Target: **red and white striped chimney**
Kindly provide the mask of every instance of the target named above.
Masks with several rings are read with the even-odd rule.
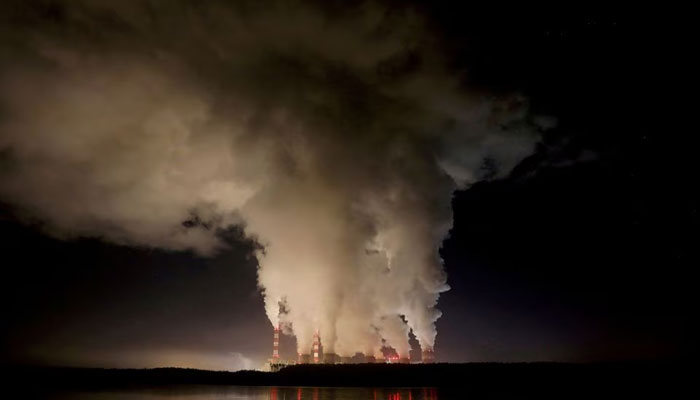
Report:
[[[319,332],[317,329],[314,333],[313,340],[313,362],[318,364],[320,360],[319,356],[320,338]]]
[[[279,360],[279,348],[280,330],[279,326],[278,326],[274,328],[273,353],[272,358],[275,362]]]

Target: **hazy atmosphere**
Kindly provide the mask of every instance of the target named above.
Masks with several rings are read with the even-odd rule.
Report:
[[[523,10],[504,16],[498,10],[437,2],[187,1],[8,1],[0,5],[0,245],[3,255],[3,353],[8,363],[119,367],[173,366],[230,370],[260,368],[272,354],[273,327],[282,328],[281,358],[313,353],[314,336],[318,334],[324,353],[419,359],[427,351],[440,361],[583,361],[680,357],[696,351],[688,267],[698,261],[696,244],[681,232],[698,227],[697,193],[690,188],[689,157],[664,151],[670,144],[677,150],[678,133],[657,129],[661,97],[653,79],[639,84],[657,65],[643,56],[659,49],[638,31],[640,19],[614,10]]]

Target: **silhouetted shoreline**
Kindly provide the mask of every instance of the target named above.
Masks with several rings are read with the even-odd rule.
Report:
[[[294,365],[277,372],[243,371],[232,372],[174,368],[134,369],[65,368],[57,367],[6,367],[4,375],[13,385],[49,390],[90,390],[125,389],[149,386],[182,385],[294,386],[343,387],[437,387],[447,391],[456,390],[465,393],[483,394],[560,395],[565,398],[589,396],[630,395],[668,395],[677,391],[690,382],[690,368],[681,363],[661,362],[618,362],[591,364],[543,363],[486,363],[407,365],[393,364],[317,365]]]

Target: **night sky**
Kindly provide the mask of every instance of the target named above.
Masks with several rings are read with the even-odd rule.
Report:
[[[450,290],[440,294],[437,307],[444,314],[437,320],[436,359],[448,362],[497,361],[584,361],[681,358],[697,353],[694,307],[696,283],[691,274],[700,263],[698,251],[698,182],[689,129],[676,129],[670,121],[673,102],[666,92],[674,77],[671,49],[653,21],[654,11],[597,7],[545,8],[456,5],[440,1],[428,4],[388,2],[386,10],[412,9],[423,18],[449,70],[460,78],[461,91],[487,96],[516,95],[527,100],[529,113],[545,120],[531,151],[509,171],[499,171],[486,156],[477,179],[452,196],[453,226],[440,249]],[[0,198],[0,252],[2,259],[2,352],[6,363],[122,367],[182,366],[215,369],[257,368],[271,355],[272,331],[256,281],[257,265],[255,250],[261,245],[246,236],[241,226],[227,225],[216,233],[224,246],[205,254],[172,246],[110,239],[109,234],[60,234],[38,214],[27,212],[21,199],[8,195]],[[62,2],[43,1],[9,2],[0,7],[3,83],[23,58],[12,59],[27,36],[14,33],[27,30],[59,35],[64,29],[83,52],[93,51],[86,43],[95,43],[123,28],[117,14],[81,32]],[[0,181],[13,174],[12,145],[3,139],[0,151]],[[0,111],[1,135],[12,129],[13,110],[4,91]],[[336,89],[361,104],[367,91],[343,80]],[[333,15],[342,15],[360,4],[335,2],[320,8]],[[127,34],[117,39],[120,50],[150,45],[133,43]],[[293,338],[283,339],[283,357],[296,355]],[[410,53],[396,68],[411,68],[417,62]],[[185,226],[205,223],[187,216],[176,222]],[[169,7],[160,4],[149,18],[157,19]],[[61,202],[78,201],[66,187]],[[36,189],[32,196],[55,196],[55,192]],[[317,7],[304,1],[302,7]]]

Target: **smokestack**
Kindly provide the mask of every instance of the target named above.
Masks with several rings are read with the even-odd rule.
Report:
[[[313,340],[313,351],[312,349],[313,355],[313,363],[318,364],[320,360],[319,355],[320,335],[318,330],[317,329],[314,333]]]
[[[425,364],[434,363],[435,359],[434,352],[432,348],[425,348],[427,349],[422,352],[422,362]]]
[[[279,359],[279,348],[280,330],[279,326],[278,326],[274,328],[273,346],[273,350],[272,361],[276,363]]]

